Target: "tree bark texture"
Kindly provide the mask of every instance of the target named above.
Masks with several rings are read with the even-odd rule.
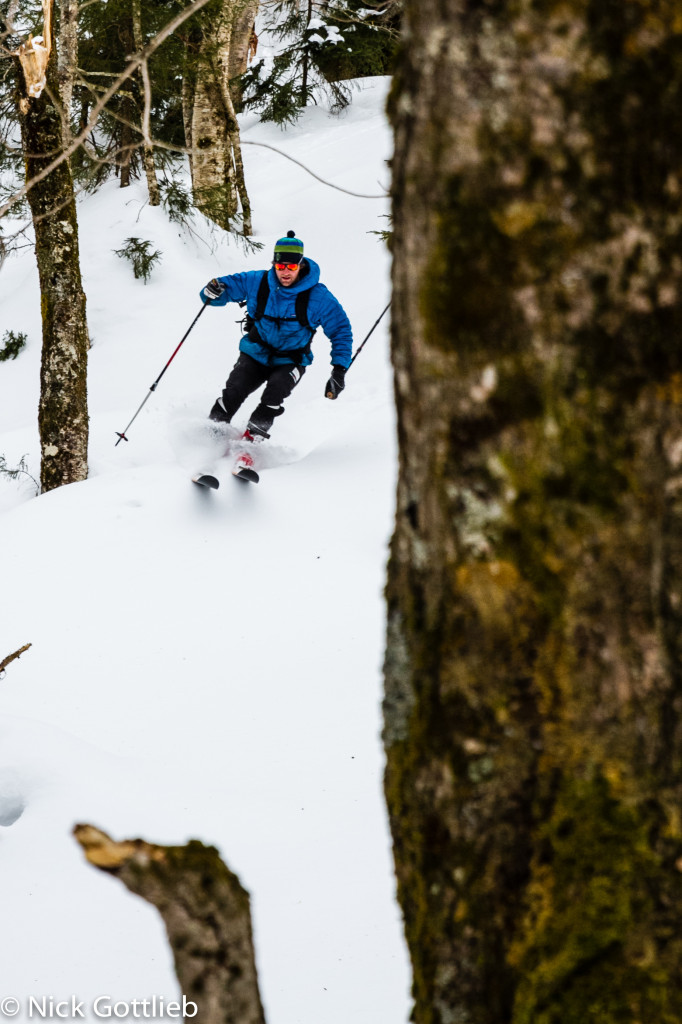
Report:
[[[188,154],[188,161],[192,182],[194,179],[193,158],[192,116],[194,100],[194,82],[195,76],[193,42],[185,46],[185,52],[181,90],[183,125],[185,144]]]
[[[160,205],[161,201],[160,192],[157,178],[150,132],[151,83],[148,66],[145,61],[139,72],[143,108],[141,114],[141,123],[143,140],[142,147],[142,158],[147,184],[150,206],[155,207]],[[144,48],[144,37],[142,25],[142,0],[131,0],[131,10],[135,50],[139,52]]]
[[[64,161],[46,177],[33,185],[28,193],[35,233],[36,255],[40,280],[43,335],[39,413],[39,428],[41,444],[41,487],[45,491],[87,478],[88,421],[87,394],[87,359],[88,339],[85,296],[82,287],[79,258],[78,231],[73,185],[68,161]],[[58,97],[56,54],[54,47],[47,66],[47,89],[37,98],[22,97],[20,101],[22,136],[28,182],[53,160],[62,147],[62,116],[50,97]]]
[[[62,106],[63,132],[63,145],[67,145],[71,138],[71,109],[75,77],[78,64],[78,0],[59,0],[59,25],[58,66],[59,88]]]
[[[225,865],[214,848],[193,841],[182,847],[162,847],[138,839],[118,842],[91,825],[77,825],[73,832],[91,864],[120,879],[128,889],[154,905],[164,920],[174,958],[176,973],[183,996],[197,1005],[198,1011],[191,1019],[196,1024],[266,1024],[259,994],[253,944],[249,897],[237,878]]]
[[[192,150],[191,168],[195,203],[202,212],[225,230],[231,229],[237,216],[241,199],[244,234],[250,233],[250,207],[247,196],[240,150],[239,130],[229,82],[234,36],[233,29],[246,10],[253,7],[251,0],[223,0],[199,15],[200,31],[191,63],[191,125],[185,119],[188,148]],[[189,97],[185,100],[183,91],[183,109],[189,104]]]
[[[120,175],[120,187],[125,188],[130,186],[132,175],[132,164],[134,152],[138,141],[138,134],[134,127],[137,120],[138,109],[132,90],[132,81],[127,81],[120,92],[120,109],[121,121],[119,125],[119,146],[116,160]],[[133,10],[130,16],[122,19],[118,27],[119,36],[126,53],[134,53],[135,45],[133,22]]]
[[[402,55],[389,106],[395,129],[392,341],[400,450],[397,518],[389,565],[385,708],[386,788],[401,905],[414,970],[415,1024],[571,1024],[682,1020],[682,743],[682,221],[679,210],[682,187],[682,35],[677,7],[658,0],[478,3],[473,0],[407,0]]]
[[[300,104],[303,108],[307,105],[309,94],[309,84],[310,57],[308,45],[304,45],[301,60],[301,79]],[[307,0],[307,8],[305,14],[306,20],[305,30],[307,31],[313,16],[313,5],[312,0]]]
[[[236,5],[232,23],[232,38],[227,72],[230,90],[236,112],[240,111],[242,104],[242,91],[238,78],[247,71],[249,55],[252,44],[256,18],[259,7],[259,0],[247,0]]]

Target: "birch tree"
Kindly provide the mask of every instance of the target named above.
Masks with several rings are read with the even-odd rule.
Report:
[[[238,122],[230,83],[235,74],[245,68],[248,49],[242,40],[250,38],[258,5],[257,0],[215,0],[195,20],[192,36],[189,40],[183,87],[183,104],[187,147],[191,152],[190,164],[195,205],[211,219],[226,230],[231,230],[240,211],[243,235],[251,234],[251,209],[245,182]]]
[[[682,825],[682,540],[682,262],[680,255],[682,48],[678,6],[658,1],[481,4],[470,0],[407,0],[404,42],[390,107],[395,130],[392,340],[400,447],[397,519],[389,567],[385,713],[386,785],[399,889],[413,969],[416,1024],[566,1024],[682,1021]]]

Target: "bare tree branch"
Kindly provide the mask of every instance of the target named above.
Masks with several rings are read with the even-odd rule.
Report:
[[[279,149],[271,145],[259,142],[248,140],[242,140],[241,144],[255,146],[268,149],[275,152],[296,164],[317,180],[329,187],[345,193],[354,197],[370,199],[384,199],[388,197],[388,191],[378,195],[373,195],[357,193],[334,184],[322,178],[309,169],[306,165]]]
[[[10,663],[17,659],[32,646],[29,642],[13,653],[4,658],[0,663],[0,679],[4,674],[5,670]]]

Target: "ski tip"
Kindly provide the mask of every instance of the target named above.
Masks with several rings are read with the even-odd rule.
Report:
[[[198,485],[206,488],[217,489],[219,488],[219,481],[214,476],[206,474],[201,474],[192,478],[192,482]]]
[[[259,475],[255,470],[248,468],[239,468],[232,472],[236,479],[246,482],[259,483]]]

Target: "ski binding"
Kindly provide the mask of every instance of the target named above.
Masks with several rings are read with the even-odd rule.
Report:
[[[234,465],[232,472],[237,479],[248,482],[259,483],[259,475],[254,468],[254,459],[250,452],[244,450],[238,457]],[[261,435],[253,433],[247,428],[242,436],[242,440],[246,440],[251,444],[255,443],[257,444],[269,436],[268,434]]]

